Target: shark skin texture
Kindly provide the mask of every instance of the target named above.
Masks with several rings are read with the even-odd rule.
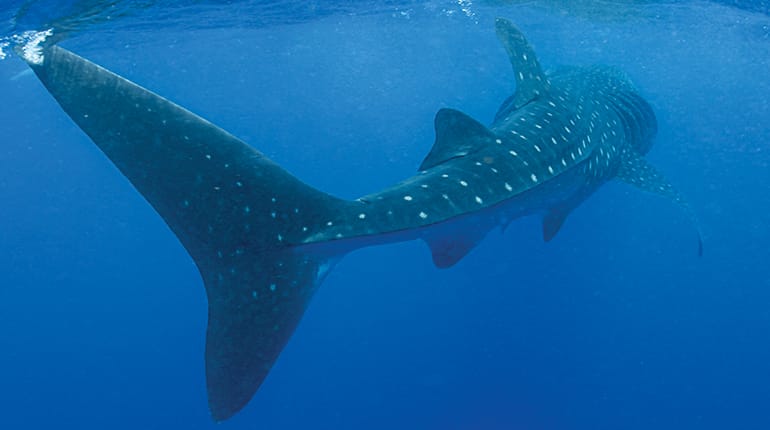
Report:
[[[209,408],[213,419],[220,422],[234,415],[250,401],[294,331],[314,293],[328,271],[345,254],[361,247],[408,240],[426,241],[436,266],[449,269],[471,251],[491,230],[526,215],[543,214],[543,237],[548,242],[558,233],[569,213],[607,181],[618,179],[670,199],[692,215],[684,200],[643,157],[650,149],[658,127],[652,109],[622,72],[607,66],[565,67],[545,74],[524,35],[507,20],[496,19],[496,31],[513,67],[517,91],[502,104],[489,127],[452,108],[439,110],[435,118],[436,141],[417,174],[385,190],[351,201],[339,199],[306,185],[252,147],[197,115],[59,46],[45,47],[42,59],[27,59],[32,70],[68,115],[82,129],[163,218],[196,263],[206,288],[209,307],[205,357]]]

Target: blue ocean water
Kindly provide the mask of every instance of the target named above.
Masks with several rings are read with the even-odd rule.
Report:
[[[8,45],[0,65],[0,365],[2,429],[159,429],[171,428],[284,429],[761,429],[770,427],[770,269],[766,245],[770,240],[770,10],[766,2],[481,2],[469,1],[295,2],[8,1],[0,12],[0,46],[25,32],[50,29],[62,45],[181,104],[250,143],[309,184],[342,197],[354,198],[383,188],[413,174],[433,142],[433,114],[442,107],[457,108],[486,123],[515,87],[510,65],[493,32],[494,17],[507,16],[525,32],[545,66],[600,63],[616,65],[628,73],[657,112],[660,131],[649,158],[689,200],[704,231],[705,255],[697,258],[696,232],[676,205],[618,183],[609,183],[576,210],[552,243],[543,244],[539,218],[518,219],[502,234],[495,232],[451,270],[435,269],[425,245],[414,242],[364,249],[346,256],[319,289],[295,334],[251,403],[230,421],[214,425],[207,411],[203,359],[207,298],[193,261],[154,211],[64,113]]]

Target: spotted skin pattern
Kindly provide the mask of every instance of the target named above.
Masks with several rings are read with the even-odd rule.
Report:
[[[210,412],[216,421],[227,419],[244,407],[255,393],[298,324],[311,297],[335,262],[346,253],[365,246],[418,239],[428,243],[436,266],[446,268],[456,264],[494,228],[527,214],[544,213],[543,235],[547,241],[555,236],[569,213],[606,181],[618,178],[686,205],[673,188],[641,157],[650,149],[657,126],[652,110],[621,71],[603,66],[561,68],[546,74],[523,35],[509,21],[497,19],[496,30],[513,68],[517,91],[503,103],[489,127],[454,109],[441,109],[435,117],[436,141],[415,175],[385,190],[348,202],[309,187],[250,146],[211,123],[164,98],[58,46],[47,47],[42,58],[27,59],[32,69],[64,110],[157,211],[193,258],[204,280],[209,304],[206,350],[206,375]]]

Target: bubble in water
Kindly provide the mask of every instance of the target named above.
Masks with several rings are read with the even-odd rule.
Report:
[[[53,34],[53,30],[49,29],[44,31],[27,31],[19,35],[13,35],[11,39],[14,43],[16,52],[26,61],[33,64],[42,64],[44,59],[41,45],[47,38]],[[4,47],[2,42],[0,42],[0,59],[4,58],[6,54],[3,52],[3,48],[9,46],[6,40]]]
[[[2,39],[0,39],[0,60],[4,60],[7,56],[5,50],[10,44],[11,43],[6,40]]]

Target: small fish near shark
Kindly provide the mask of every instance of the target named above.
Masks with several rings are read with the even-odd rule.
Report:
[[[382,191],[348,202],[308,186],[247,144],[213,124],[166,99],[57,45],[45,47],[41,56],[25,57],[30,67],[72,120],[84,131],[163,218],[196,263],[205,285],[209,305],[205,358],[210,413],[215,421],[228,419],[244,407],[256,392],[297,326],[311,298],[328,271],[346,253],[365,246],[419,239],[428,244],[436,267],[450,268],[468,253],[495,227],[506,227],[514,218],[543,213],[543,237],[548,242],[558,233],[569,213],[603,184],[615,178],[671,199],[693,217],[685,201],[643,157],[650,150],[658,126],[652,109],[622,72],[607,66],[563,67],[545,74],[524,35],[506,19],[496,19],[496,31],[513,67],[516,90],[502,105],[489,127],[454,109],[440,109],[435,117],[435,142],[416,175]]]

